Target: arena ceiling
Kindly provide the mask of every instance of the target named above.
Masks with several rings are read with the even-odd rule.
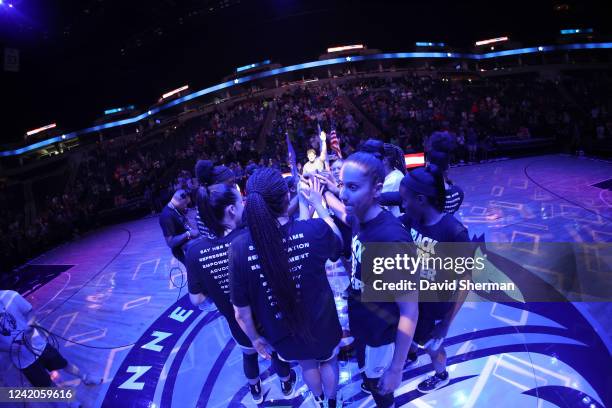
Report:
[[[90,124],[105,109],[129,104],[146,105],[154,101],[162,92],[187,83],[196,88],[216,82],[239,66],[267,59],[284,65],[316,59],[328,46],[359,43],[386,51],[407,51],[418,41],[443,41],[454,46],[469,46],[474,40],[505,34],[523,42],[554,40],[559,29],[576,25],[593,27],[601,32],[610,26],[602,1],[517,1],[495,2],[480,0],[449,1],[431,0],[400,1],[382,0],[357,1],[237,0],[93,0],[77,1],[13,0],[12,14],[0,9],[0,46],[20,49],[20,69],[18,73],[0,72],[0,85],[11,102],[9,108],[2,111],[3,130],[0,143],[18,140],[27,129],[53,122],[72,129]]]

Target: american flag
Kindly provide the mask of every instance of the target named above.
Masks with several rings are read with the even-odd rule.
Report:
[[[332,149],[336,154],[339,158],[342,158],[342,154],[340,148],[340,141],[335,129],[333,129],[330,134],[330,145]]]

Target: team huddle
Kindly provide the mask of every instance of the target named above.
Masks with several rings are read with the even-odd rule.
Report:
[[[188,232],[183,246],[190,300],[195,304],[212,301],[227,321],[233,337],[243,353],[243,367],[254,403],[263,402],[258,356],[272,360],[284,396],[292,396],[297,377],[289,363],[299,363],[304,380],[319,405],[337,407],[336,395],[339,379],[338,353],[343,333],[326,270],[326,262],[343,262],[351,280],[347,288],[349,326],[358,365],[363,379],[361,390],[371,395],[378,407],[394,407],[394,390],[400,386],[405,366],[416,361],[419,348],[430,356],[435,373],[417,386],[425,394],[449,384],[443,341],[455,316],[466,298],[468,291],[459,289],[437,302],[419,302],[419,290],[404,291],[391,302],[363,301],[362,258],[370,243],[401,242],[415,243],[418,251],[428,252],[431,242],[469,242],[467,230],[453,215],[463,201],[463,192],[447,178],[452,135],[436,132],[430,139],[426,166],[406,172],[402,151],[397,147],[371,138],[346,159],[308,154],[309,163],[302,174],[284,178],[279,171],[269,168],[255,169],[247,180],[244,197],[225,167],[206,161],[197,162],[196,173],[201,182],[197,195],[198,231],[194,234]],[[421,277],[435,282],[453,279],[442,272],[421,271]],[[180,196],[171,208],[179,206]]]

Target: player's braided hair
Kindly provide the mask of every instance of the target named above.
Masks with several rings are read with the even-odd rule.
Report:
[[[291,333],[306,339],[311,337],[305,311],[290,271],[289,259],[287,249],[287,237],[283,233],[277,218],[286,213],[288,205],[288,187],[281,175],[277,170],[269,168],[262,168],[255,171],[247,181],[246,216],[247,222],[263,273],[275,297],[284,322]]]

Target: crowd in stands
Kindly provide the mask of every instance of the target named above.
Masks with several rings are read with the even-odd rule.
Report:
[[[578,139],[590,137],[584,122],[585,116],[576,106],[590,106],[593,101],[578,101],[563,92],[557,81],[547,81],[532,77],[509,77],[471,82],[465,81],[436,80],[422,76],[407,76],[394,80],[377,79],[360,83],[349,91],[352,98],[365,114],[389,136],[391,143],[397,144],[407,151],[422,151],[428,135],[437,130],[448,130],[456,135],[459,147],[456,156],[457,161],[475,161],[488,158],[489,152],[497,150],[499,141],[506,139],[552,138],[575,151],[582,142]],[[573,79],[568,83],[578,88],[583,95],[595,95],[599,90],[592,82]],[[607,123],[611,122],[605,108],[605,96],[594,109],[603,116],[607,115]],[[610,135],[610,129],[601,124],[599,129],[602,139]],[[592,89],[583,88],[588,84]]]
[[[101,142],[83,154],[74,182],[37,202],[35,216],[27,223],[24,214],[23,197],[14,198],[8,190],[0,189],[0,259],[3,270],[20,264],[52,246],[70,239],[100,224],[100,214],[137,203],[150,213],[159,212],[176,189],[181,188],[193,194],[198,186],[192,170],[198,158],[225,164],[234,172],[239,185],[244,185],[246,167],[250,164],[275,167],[288,172],[285,134],[289,135],[298,157],[298,163],[304,163],[307,148],[319,149],[318,129],[337,132],[344,155],[350,154],[361,141],[371,136],[365,130],[364,122],[368,121],[380,130],[383,139],[402,148],[406,153],[425,150],[428,135],[437,130],[447,130],[456,136],[458,146],[454,162],[476,162],[487,158],[502,139],[553,138],[570,153],[589,145],[585,140],[609,144],[612,139],[612,124],[609,75],[603,75],[596,81],[589,77],[572,76],[560,81],[541,80],[536,77],[522,76],[488,79],[455,81],[425,76],[408,75],[394,78],[357,79],[339,86],[333,83],[317,84],[289,89],[274,99],[256,98],[222,104],[212,111],[181,123],[177,122],[163,129],[139,129],[138,133]],[[268,113],[275,117],[268,133],[264,135],[263,149],[258,150],[259,138]],[[15,200],[22,203],[18,206],[4,204]]]
[[[275,101],[276,117],[266,143],[267,153],[274,158],[283,160],[286,155],[286,146],[277,142],[285,140],[285,132],[290,137],[299,159],[303,159],[308,149],[320,150],[318,128],[328,132],[335,130],[344,143],[344,148],[349,150],[357,145],[365,136],[362,125],[343,103],[339,88],[329,84],[324,86],[312,86],[305,88],[299,88],[286,92]]]
[[[32,222],[27,223],[23,206],[24,199],[0,190],[0,200],[22,203],[15,207],[2,205],[0,226],[0,268],[4,271],[17,266],[45,250],[71,239],[100,224],[104,214],[124,208],[144,208],[146,212],[159,212],[176,189],[181,188],[193,193],[197,188],[197,181],[192,175],[195,162],[202,158],[231,163],[231,167],[241,178],[242,166],[237,158],[258,159],[255,144],[270,102],[263,100],[248,100],[225,110],[219,109],[183,123],[170,126],[158,133],[140,128],[137,133],[100,142],[83,154],[74,182],[61,190],[37,199],[36,216]],[[116,219],[112,214],[108,214],[108,220]]]

